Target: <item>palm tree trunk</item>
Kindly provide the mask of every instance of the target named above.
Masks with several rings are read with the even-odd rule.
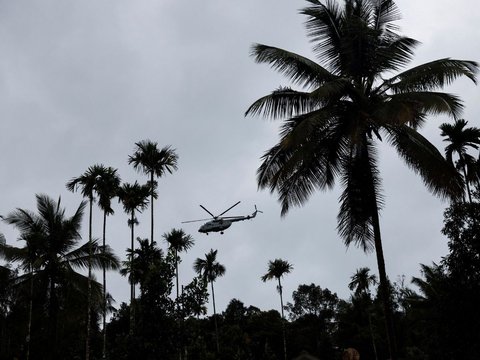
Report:
[[[153,244],[154,238],[154,209],[153,205],[154,195],[154,174],[152,170],[150,179],[151,183],[151,193],[150,195],[151,199],[150,203],[151,211],[151,244]]]
[[[379,272],[380,283],[379,290],[384,312],[387,337],[388,346],[391,360],[397,360],[396,343],[392,309],[390,299],[390,292],[388,279],[386,273],[385,261],[383,251],[378,214],[378,208],[375,200],[374,202],[375,210],[372,216],[372,220],[374,232],[375,251],[377,260],[377,264]]]
[[[175,250],[175,265],[176,283],[176,298],[178,301],[179,295],[179,283],[178,266],[178,258],[177,256],[178,252],[176,248]]]
[[[87,316],[86,327],[87,325],[86,334],[85,359],[89,360],[90,350],[90,334],[91,312],[91,286],[92,266],[91,262],[92,252],[92,222],[93,202],[93,198],[94,197],[90,196],[89,203],[89,232],[88,249],[89,253],[88,266],[87,294]]]
[[[467,176],[465,164],[464,160],[462,155],[460,155],[460,158],[463,164],[462,169],[466,187],[469,200],[470,203],[472,203],[472,199],[471,190],[469,184],[469,182]]]
[[[373,350],[374,352],[375,360],[378,360],[378,358],[376,346],[373,329],[371,318],[370,309],[368,312],[368,317],[369,327],[372,343]]]
[[[280,296],[281,306],[282,325],[283,345],[284,355],[284,359],[287,360],[287,355],[286,336],[285,326],[284,311],[283,300],[282,287],[280,277],[278,279],[278,287]]]
[[[176,286],[176,292],[177,310],[178,314],[179,330],[180,328],[178,339],[179,349],[178,347],[179,355],[179,360],[183,360],[182,359],[181,330],[183,318],[181,318],[180,313],[180,306],[178,302],[179,294],[179,289],[178,268],[178,252],[176,248],[175,249],[175,266]]]
[[[134,210],[132,210],[131,217],[131,244],[130,267],[130,276],[131,286],[130,293],[131,291],[130,312],[130,327],[129,331],[130,335],[133,335],[134,331],[135,314],[134,309],[135,287],[133,268],[133,262],[134,240],[134,225],[135,214]]]
[[[218,355],[220,353],[219,348],[218,328],[217,324],[216,311],[215,301],[214,290],[213,281],[210,281],[211,285],[212,293],[212,298],[214,314],[215,333],[216,335],[216,347]]]
[[[106,360],[106,270],[104,265],[103,268],[103,305],[102,309],[103,317],[102,337],[103,342],[102,351],[102,358]],[[107,213],[108,212],[104,211],[103,226],[103,237],[102,235],[103,240],[102,245],[103,243],[103,253],[105,256],[106,236],[106,225]]]
[[[49,314],[48,328],[50,348],[50,359],[54,360],[58,360],[57,339],[57,329],[58,307],[58,301],[56,293],[55,284],[53,279],[50,279],[50,298],[48,310]]]
[[[34,277],[33,268],[30,263],[30,271],[31,275],[30,282],[30,292],[28,319],[27,329],[26,348],[26,360],[29,360],[30,351],[31,337],[32,314],[33,312],[33,277]]]

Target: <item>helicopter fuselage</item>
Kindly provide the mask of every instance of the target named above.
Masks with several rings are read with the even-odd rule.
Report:
[[[215,219],[204,224],[200,227],[198,231],[201,233],[205,233],[207,234],[210,232],[222,232],[226,229],[230,227],[232,223],[232,221],[223,219]]]

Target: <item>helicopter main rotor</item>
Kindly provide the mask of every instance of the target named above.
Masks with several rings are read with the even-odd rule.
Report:
[[[214,215],[207,209],[202,205],[199,205],[202,209],[208,213],[214,220],[216,220],[229,211],[240,203],[242,201],[239,201],[233,205],[226,210],[224,211],[220,214],[216,216]],[[187,221],[181,222],[184,223],[189,223],[194,222],[212,220],[209,218],[207,219],[203,219]],[[236,217],[228,217],[231,218],[238,218]]]

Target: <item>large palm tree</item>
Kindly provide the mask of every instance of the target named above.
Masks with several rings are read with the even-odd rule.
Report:
[[[167,172],[171,174],[177,167],[178,156],[175,150],[168,146],[158,149],[158,144],[149,140],[145,140],[135,143],[136,148],[133,155],[129,156],[128,164],[132,164],[135,169],[145,174],[149,175],[150,193],[151,221],[151,233],[150,242],[154,242],[154,214],[153,201],[156,197],[155,188],[156,188],[155,177],[159,178],[165,175]]]
[[[285,360],[287,359],[286,339],[285,328],[284,308],[283,301],[283,290],[281,282],[281,278],[286,274],[290,273],[293,269],[293,266],[287,261],[280,259],[276,259],[272,261],[269,261],[267,274],[266,272],[261,278],[264,283],[268,280],[276,279],[278,282],[277,288],[280,296],[281,308],[282,324],[282,328],[284,351],[284,356]]]
[[[480,129],[475,127],[466,127],[468,122],[463,119],[456,119],[454,124],[444,123],[440,125],[441,134],[449,144],[445,148],[446,159],[453,164],[453,156],[454,152],[458,156],[457,167],[463,172],[463,176],[466,187],[467,193],[470,203],[472,202],[472,197],[470,187],[472,176],[468,176],[468,174],[476,173],[475,169],[476,163],[475,159],[467,152],[468,148],[478,150],[480,143]]]
[[[163,237],[168,244],[169,244],[169,248],[173,250],[175,258],[175,264],[176,286],[176,296],[178,300],[179,294],[179,289],[178,266],[178,253],[181,252],[188,251],[194,244],[194,240],[192,236],[187,234],[181,229],[173,229],[168,233],[164,233]]]
[[[125,212],[131,216],[128,222],[131,232],[130,263],[133,263],[134,245],[134,240],[135,236],[134,231],[135,226],[138,222],[135,216],[136,212],[141,212],[148,206],[148,197],[150,194],[150,185],[140,185],[136,180],[134,184],[125,183],[120,186],[117,191],[117,195],[119,200],[122,204]],[[131,292],[130,305],[130,334],[133,334],[134,326],[134,304],[133,304],[135,297],[135,280],[132,272],[130,279]]]
[[[66,185],[68,190],[74,192],[80,188],[83,196],[88,199],[89,209],[89,217],[88,243],[90,247],[93,241],[92,234],[92,218],[93,214],[94,192],[104,167],[103,165],[95,164],[87,169],[80,177],[72,178]],[[87,306],[86,353],[86,360],[89,359],[90,352],[91,308],[91,289],[92,267],[89,263],[88,270],[88,275]]]
[[[204,280],[210,283],[212,292],[212,299],[214,315],[214,319],[216,338],[216,345],[217,353],[220,353],[219,345],[218,332],[218,328],[216,316],[216,309],[214,289],[214,283],[218,277],[221,277],[225,274],[226,270],[225,266],[221,264],[216,260],[217,252],[218,250],[211,249],[208,253],[205,254],[205,259],[197,258],[194,263],[193,267],[196,273],[200,275]]]
[[[278,192],[284,216],[292,206],[302,206],[316,190],[331,189],[338,179],[343,189],[338,218],[338,230],[346,245],[354,243],[366,250],[375,249],[380,279],[380,293],[384,307],[391,358],[396,360],[393,320],[389,302],[387,278],[380,231],[379,214],[382,204],[380,172],[378,166],[377,144],[384,139],[394,147],[410,168],[420,175],[426,185],[436,196],[458,198],[462,192],[462,182],[455,170],[429,141],[416,131],[429,115],[442,113],[457,118],[463,106],[457,96],[437,91],[457,78],[464,76],[474,81],[478,65],[472,61],[440,59],[398,73],[412,58],[418,41],[398,34],[395,22],[400,16],[394,0],[346,0],[343,8],[335,1],[308,0],[310,5],[300,11],[306,18],[307,34],[314,44],[313,50],[318,61],[278,48],[260,44],[253,45],[251,53],[256,62],[267,64],[287,77],[302,90],[282,87],[254,102],[246,111],[246,115],[259,115],[274,119],[284,119],[279,143],[266,152],[258,172],[258,186]]]
[[[116,196],[121,181],[116,168],[102,166],[95,186],[95,191],[98,197],[98,204],[103,212],[102,242],[104,250],[106,245],[106,230],[107,216],[112,215],[114,212],[111,205],[112,199]],[[102,333],[103,337],[102,358],[106,359],[106,325],[107,303],[106,278],[106,269],[103,267],[103,300],[102,311],[103,322]]]
[[[82,202],[75,212],[71,217],[66,217],[59,198],[57,202],[45,195],[37,195],[37,213],[22,209],[18,209],[6,216],[3,220],[16,227],[20,233],[19,240],[25,241],[25,248],[17,248],[3,245],[0,252],[7,259],[21,264],[24,273],[19,282],[37,283],[39,288],[45,283],[48,296],[48,337],[51,344],[51,357],[56,359],[57,323],[59,308],[59,291],[67,287],[80,295],[85,289],[84,284],[90,282],[88,278],[76,272],[75,269],[97,268],[118,269],[118,260],[109,248],[103,249],[95,241],[89,242],[77,248],[77,243],[81,240],[80,231],[81,223],[86,202]],[[99,286],[94,288],[100,290]]]

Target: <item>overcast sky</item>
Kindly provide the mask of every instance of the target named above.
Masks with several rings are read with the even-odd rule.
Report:
[[[377,273],[374,254],[366,254],[354,247],[346,249],[336,231],[339,191],[317,193],[303,208],[293,208],[285,218],[280,218],[280,207],[274,194],[257,190],[255,173],[263,153],[277,142],[279,123],[256,118],[244,118],[243,113],[253,101],[281,85],[291,85],[266,65],[255,64],[249,54],[250,45],[256,42],[281,47],[314,59],[304,28],[305,18],[297,12],[308,3],[298,0],[214,0],[194,1],[160,0],[0,0],[0,154],[2,161],[0,180],[0,214],[5,215],[16,208],[35,209],[35,194],[44,193],[61,199],[71,216],[82,199],[80,194],[67,192],[64,184],[96,163],[117,167],[124,182],[147,181],[126,163],[136,141],[148,139],[177,148],[180,170],[159,180],[159,198],[155,204],[156,220],[156,240],[165,248],[161,235],[173,228],[182,228],[194,237],[196,244],[182,259],[180,270],[181,283],[186,284],[193,276],[192,263],[211,249],[218,249],[218,260],[226,266],[226,274],[216,282],[217,309],[223,311],[232,297],[265,310],[280,308],[274,282],[263,284],[259,277],[266,272],[268,260],[282,258],[293,264],[294,271],[283,280],[287,302],[298,285],[314,283],[335,292],[344,299],[349,296],[347,285],[356,269],[367,266]],[[381,146],[380,163],[385,200],[381,221],[387,270],[392,281],[405,274],[407,282],[418,273],[420,263],[438,262],[447,252],[446,240],[441,234],[443,211],[447,204],[433,197],[388,146]],[[413,65],[444,57],[473,60],[480,60],[478,13],[471,0],[411,0],[397,0],[403,19],[398,22],[404,34],[421,41]],[[253,212],[255,203],[264,213],[250,221],[236,223],[222,235],[197,233],[200,223],[184,224],[180,222],[209,216],[198,206],[203,205],[213,213],[220,213],[238,201],[242,202],[227,215],[246,215]],[[130,241],[126,213],[115,203],[116,214],[108,220],[108,242],[123,260]],[[480,126],[479,89],[472,83],[463,79],[446,89],[463,97],[465,106],[464,117],[471,126]],[[125,279],[111,272],[108,278],[108,288],[118,303],[129,298],[129,287]],[[421,132],[443,150],[438,127],[447,118],[431,117]],[[149,237],[149,210],[139,217],[138,237]],[[0,232],[6,235],[8,244],[20,245],[12,228],[0,222]],[[95,208],[94,236],[101,237],[101,212]],[[83,228],[84,240],[87,236],[87,215]]]

